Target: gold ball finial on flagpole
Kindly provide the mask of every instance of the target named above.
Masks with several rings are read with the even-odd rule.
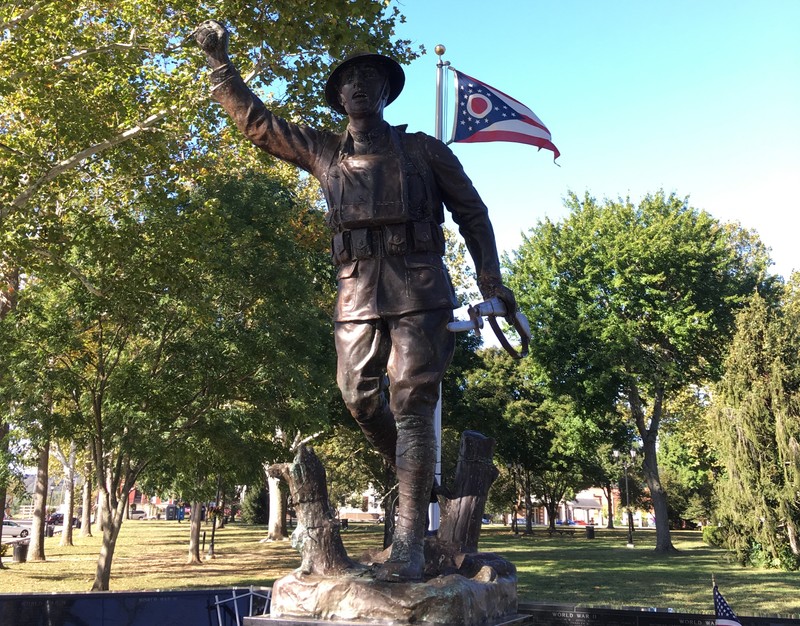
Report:
[[[434,49],[434,51],[436,55],[441,57],[446,51],[446,50],[445,46],[441,44],[437,44]]]

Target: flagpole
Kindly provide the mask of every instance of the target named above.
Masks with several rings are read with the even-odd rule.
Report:
[[[439,44],[435,46],[434,50],[439,58],[437,65],[436,94],[435,134],[435,138],[443,141],[443,126],[445,122],[444,117],[444,76],[445,68],[450,65],[449,61],[443,61],[442,56],[446,51],[445,45]]]
[[[443,109],[444,67],[449,66],[449,62],[443,62],[441,57],[445,52],[445,47],[439,43],[434,49],[439,58],[437,65],[436,90],[435,133],[435,138],[441,141],[443,136],[444,113]],[[441,472],[442,474],[441,459],[442,435],[442,385],[439,384],[439,396],[434,415],[434,426],[436,441],[435,481],[437,485],[442,485]],[[434,533],[438,530],[440,523],[440,510],[438,502],[431,502],[428,508],[428,533]]]

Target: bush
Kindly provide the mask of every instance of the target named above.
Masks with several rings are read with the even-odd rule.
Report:
[[[788,544],[780,544],[774,547],[772,551],[768,550],[761,544],[755,540],[751,540],[750,546],[750,550],[747,556],[746,564],[754,567],[771,569],[772,568],[780,569],[786,571],[796,571],[800,566],[800,559],[792,553]]]
[[[268,495],[265,487],[250,487],[247,491],[244,499],[241,504],[242,518],[243,522],[250,524],[268,524]]]
[[[702,533],[703,542],[711,546],[720,547],[724,547],[725,534],[722,528],[718,526],[704,526]]]

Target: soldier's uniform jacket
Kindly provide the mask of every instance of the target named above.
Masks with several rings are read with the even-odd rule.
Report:
[[[444,220],[443,205],[452,213],[480,275],[500,275],[494,235],[486,207],[452,151],[440,141],[423,133],[405,133],[405,127],[385,126],[367,135],[354,137],[348,130],[341,135],[290,123],[272,114],[244,83],[236,70],[229,64],[212,72],[213,97],[224,107],[242,133],[258,147],[305,170],[319,180],[328,203],[327,221],[332,231],[332,260],[338,267],[338,295],[333,321],[355,321],[458,306],[450,279],[443,262],[444,242],[441,226]]]

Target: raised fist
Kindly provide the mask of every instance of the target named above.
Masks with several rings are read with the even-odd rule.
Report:
[[[229,34],[226,28],[218,22],[213,20],[207,20],[198,26],[194,34],[195,39],[200,47],[206,55],[208,62],[212,69],[222,66],[229,62],[228,49]]]

